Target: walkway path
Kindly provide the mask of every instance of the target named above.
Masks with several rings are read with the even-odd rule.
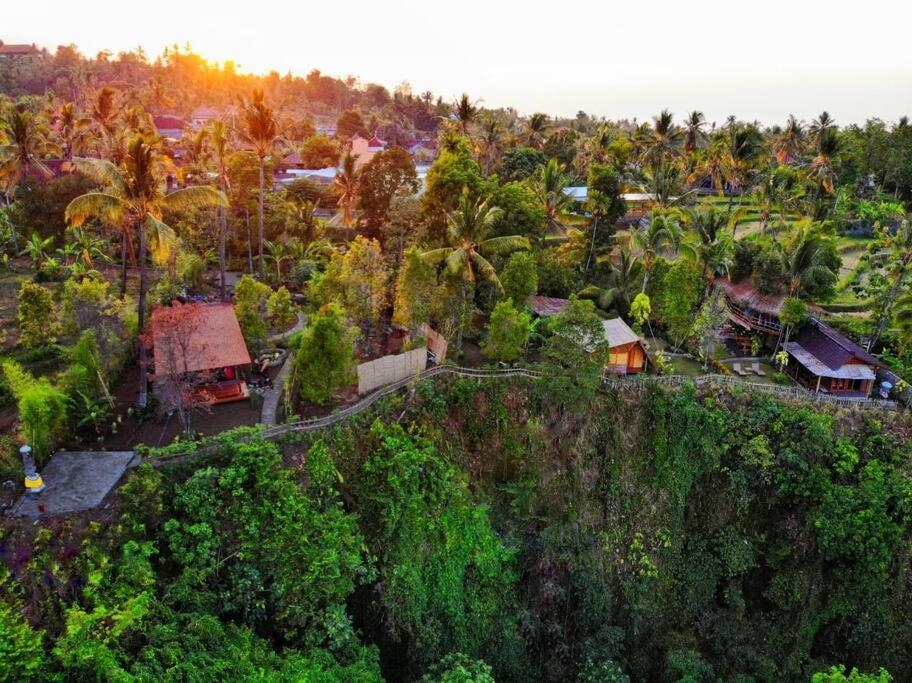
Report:
[[[304,328],[307,322],[306,314],[302,311],[298,311],[298,319],[294,326],[284,332],[280,332],[272,335],[267,338],[268,342],[274,344],[284,341],[295,333]]]
[[[625,378],[603,377],[603,387],[618,390],[641,390],[649,386],[681,387],[686,385],[739,387],[743,390],[773,395],[783,399],[798,400],[864,409],[897,410],[899,405],[892,401],[841,397],[815,393],[797,386],[786,387],[777,385],[746,382],[738,378],[722,375],[706,375],[695,377],[678,375],[648,376],[638,376]],[[448,374],[479,379],[490,378],[521,377],[539,380],[543,375],[540,371],[524,368],[513,368],[488,370],[442,365],[432,367],[422,372],[379,389],[352,405],[326,416],[282,424],[272,423],[260,432],[261,438],[272,440],[293,432],[307,432],[335,425],[365,411],[379,400],[413,384],[418,380]],[[152,464],[156,466],[184,460],[191,457],[205,457],[215,451],[218,447],[205,447],[197,451],[170,455],[152,459]]]
[[[284,362],[282,367],[270,386],[264,391],[261,418],[261,423],[267,425],[276,425],[278,408],[284,395],[284,386],[293,366],[293,353],[289,353]],[[307,323],[307,318],[305,312],[299,311],[297,323],[287,331],[273,335],[268,338],[270,343],[277,343],[284,340],[305,327]]]

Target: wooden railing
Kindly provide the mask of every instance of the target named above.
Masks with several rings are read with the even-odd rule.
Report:
[[[690,384],[700,387],[714,386],[735,388],[758,393],[763,393],[790,400],[796,400],[865,409],[896,410],[899,406],[893,401],[840,397],[812,392],[797,386],[788,387],[747,382],[725,375],[704,375],[696,377],[676,375],[641,375],[622,377],[606,376],[602,382],[604,387],[614,390],[641,390],[650,386],[680,387]],[[440,365],[381,388],[354,404],[329,415],[285,423],[264,428],[257,433],[257,437],[272,440],[291,433],[306,432],[330,427],[364,412],[378,401],[422,380],[446,374],[479,379],[519,377],[538,380],[544,376],[541,371],[525,368],[479,369],[445,365]],[[158,466],[211,455],[218,451],[220,445],[213,445],[196,450],[150,458],[151,464]]]

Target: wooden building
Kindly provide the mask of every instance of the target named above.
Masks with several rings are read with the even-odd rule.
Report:
[[[883,363],[825,323],[812,319],[797,334],[793,340],[784,345],[784,349],[789,355],[788,372],[802,385],[814,391],[852,397],[868,398],[875,383],[878,370],[885,367]]]
[[[213,403],[224,403],[248,399],[251,395],[243,376],[252,362],[232,304],[228,303],[199,303],[157,308],[153,312],[150,323],[152,333],[154,366],[153,389],[157,391],[164,388],[167,380],[177,375],[194,379],[194,391],[205,392]]]
[[[602,321],[605,337],[609,345],[609,354],[605,364],[605,373],[615,375],[637,374],[644,371],[648,363],[648,358],[642,338],[638,335],[619,317]],[[549,317],[558,315],[569,302],[565,299],[542,296],[530,296],[526,305],[539,317]]]
[[[608,361],[605,366],[606,374],[620,375],[635,374],[645,371],[647,364],[647,355],[642,338],[638,335],[620,318],[609,319],[602,322],[610,349]]]

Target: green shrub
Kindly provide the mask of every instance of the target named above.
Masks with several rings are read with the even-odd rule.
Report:
[[[278,290],[272,293],[269,298],[267,304],[269,319],[273,328],[278,331],[285,331],[293,326],[297,320],[297,313],[289,292],[286,287],[281,286]]]
[[[29,349],[55,342],[58,329],[56,308],[54,304],[52,293],[40,285],[27,281],[23,281],[20,288],[18,298],[18,317],[20,333],[19,343],[25,348]]]
[[[235,310],[242,332],[249,347],[255,352],[261,350],[266,342],[269,331],[269,317],[268,302],[272,291],[269,286],[256,280],[248,275],[244,275],[238,283],[235,290]]]

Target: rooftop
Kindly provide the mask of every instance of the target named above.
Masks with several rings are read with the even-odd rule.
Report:
[[[159,377],[166,373],[168,368],[178,367],[189,372],[199,372],[250,364],[251,360],[232,303],[211,304],[200,303],[182,305],[187,312],[186,340],[182,340],[180,334],[174,334],[173,320],[168,317],[168,307],[160,307],[154,310],[151,318],[156,372]]]
[[[640,341],[640,336],[630,328],[624,320],[618,317],[608,320],[603,320],[602,323],[609,346],[613,347],[620,346]]]
[[[875,367],[884,367],[883,363],[866,351],[860,346],[847,338],[828,325],[818,320],[812,320],[801,329],[788,346],[797,345],[810,354],[819,362],[823,369],[833,372],[839,371],[853,360]],[[842,376],[817,372],[816,374],[824,376]]]
[[[537,315],[541,317],[549,317],[559,314],[570,300],[536,295],[530,296],[527,302],[528,307]]]

